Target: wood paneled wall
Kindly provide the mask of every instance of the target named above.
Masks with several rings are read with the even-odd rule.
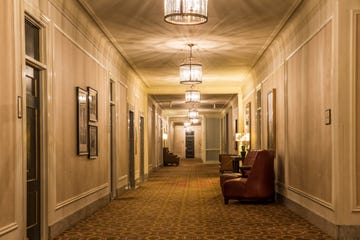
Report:
[[[332,207],[332,146],[331,142],[332,138],[331,124],[327,125],[325,121],[325,111],[332,108],[331,101],[332,91],[331,87],[332,55],[332,24],[330,22],[298,51],[294,55],[289,58],[287,65],[287,116],[288,128],[287,126],[289,173],[289,185],[294,190],[313,198],[321,200],[328,206]]]
[[[22,149],[21,138],[18,143],[18,128],[22,121],[17,119],[17,95],[22,95],[17,89],[18,82],[15,73],[15,52],[14,25],[12,24],[14,17],[14,1],[10,0],[0,1],[0,70],[1,74],[0,81],[1,86],[0,91],[1,98],[0,105],[0,150],[1,154],[0,165],[0,188],[1,192],[0,203],[0,210],[1,214],[0,221],[0,235],[10,232],[18,227],[21,223],[16,215],[16,211],[23,203],[22,199],[18,199],[18,195],[23,190],[19,188],[18,181],[24,180],[24,174],[21,170],[21,155]]]

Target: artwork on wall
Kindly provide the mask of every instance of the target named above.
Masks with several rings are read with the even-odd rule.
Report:
[[[77,96],[77,154],[80,155],[84,155],[88,154],[88,132],[87,128],[88,124],[88,101],[87,103],[88,96],[88,92],[85,90],[79,87],[76,88]]]
[[[245,105],[245,109],[244,120],[245,120],[244,129],[245,135],[246,133],[248,137],[247,142],[248,140],[247,147],[249,149],[251,149],[251,102],[249,102]]]
[[[276,100],[276,89],[272,89],[267,95],[267,148],[270,149],[275,150],[276,148]]]
[[[235,119],[235,124],[234,131],[235,129],[235,134],[238,133],[238,119]],[[238,143],[235,138],[235,144],[234,144],[236,152],[238,149]]]
[[[89,121],[96,122],[98,119],[98,94],[96,90],[90,87],[88,87],[88,91],[89,97],[88,101],[89,101],[88,107]]]
[[[98,155],[98,131],[97,126],[91,125],[89,125],[89,158],[96,158]]]

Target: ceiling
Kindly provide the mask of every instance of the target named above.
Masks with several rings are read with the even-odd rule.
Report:
[[[194,43],[193,56],[203,64],[203,83],[196,86],[202,92],[202,102],[198,107],[204,111],[214,111],[214,107],[220,109],[237,93],[239,93],[248,73],[302,0],[208,0],[208,23],[194,26],[178,26],[166,23],[163,19],[163,8],[164,0],[78,0],[108,36],[120,52],[127,60],[148,88],[148,91],[163,109],[175,111],[189,107],[184,103],[184,93],[188,86],[179,85],[179,66],[189,55],[188,43]]]

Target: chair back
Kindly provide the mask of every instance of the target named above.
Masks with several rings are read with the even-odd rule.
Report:
[[[262,150],[257,153],[256,159],[255,158],[250,172],[246,184],[247,194],[251,195],[255,195],[259,197],[264,196],[264,197],[272,195],[274,192],[274,182],[275,178],[274,173],[274,151],[270,150]]]

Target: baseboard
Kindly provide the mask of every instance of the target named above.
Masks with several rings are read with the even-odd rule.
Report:
[[[60,234],[74,225],[81,220],[91,215],[96,211],[102,208],[108,204],[109,204],[110,200],[110,199],[109,195],[99,199],[85,207],[68,216],[56,223],[48,227],[48,239],[53,239]]]
[[[277,194],[277,201],[282,203],[291,210],[317,227],[332,237],[337,240],[360,240],[360,226],[337,225],[332,223],[311,211],[280,194]]]

